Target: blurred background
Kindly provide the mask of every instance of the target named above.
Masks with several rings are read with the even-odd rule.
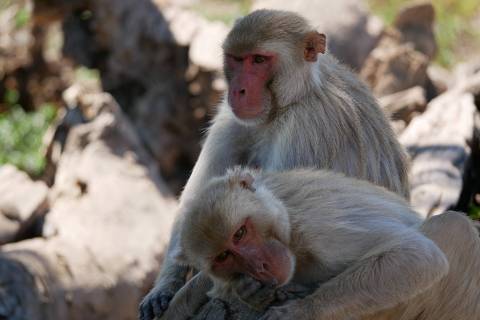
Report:
[[[478,221],[480,214],[480,2],[476,0],[437,0],[429,2],[394,0],[288,0],[0,0],[0,319],[116,319],[136,319],[137,304],[151,286],[160,267],[175,212],[177,198],[199,153],[202,136],[226,87],[223,77],[221,43],[236,19],[259,7],[298,11],[327,36],[329,52],[348,65],[370,86],[411,158],[411,204],[426,217],[451,209],[462,210]]]

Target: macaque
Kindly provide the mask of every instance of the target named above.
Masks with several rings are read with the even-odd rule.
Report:
[[[213,287],[208,294],[212,297],[226,297],[236,295],[245,303],[259,309],[276,300],[276,290],[292,282],[302,285],[316,285],[315,291],[305,297],[268,308],[261,320],[289,319],[316,320],[368,319],[439,320],[454,320],[480,319],[480,239],[473,225],[463,214],[451,212],[424,222],[408,205],[405,200],[383,188],[333,172],[301,169],[284,172],[266,172],[237,168],[228,172],[226,176],[214,178],[187,204],[180,235],[180,245],[186,262],[213,278]]]
[[[396,139],[387,119],[368,89],[355,75],[326,52],[326,37],[310,26],[305,19],[291,12],[267,10],[258,10],[237,21],[224,42],[224,72],[228,85],[228,89],[210,128],[197,162],[180,198],[180,217],[185,202],[202,190],[204,183],[213,177],[225,174],[226,170],[236,165],[241,165],[260,168],[266,171],[279,171],[304,167],[328,169],[380,185],[408,199],[407,163],[406,154]],[[184,283],[190,267],[180,264],[176,257],[181,254],[177,235],[181,221],[173,229],[168,252],[163,263],[162,271],[154,287],[140,305],[140,319],[147,320],[161,316],[168,306],[170,300]]]

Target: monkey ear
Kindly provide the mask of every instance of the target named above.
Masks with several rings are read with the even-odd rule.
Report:
[[[254,176],[249,172],[239,166],[235,166],[234,168],[228,170],[227,172],[228,180],[227,179],[229,187],[235,187],[239,185],[242,188],[250,191],[255,192],[256,190],[253,184],[255,180]]]
[[[237,183],[244,189],[249,190],[253,192],[255,192],[255,188],[253,185],[253,183],[255,180],[251,174],[247,172],[243,172],[238,178]]]
[[[255,192],[256,190],[253,186],[254,181],[254,177],[249,173],[244,173],[240,178],[239,183],[242,188]]]
[[[325,53],[326,47],[326,37],[324,34],[314,31],[311,32],[307,33],[304,39],[304,58],[306,61],[313,62],[317,61],[317,53]]]

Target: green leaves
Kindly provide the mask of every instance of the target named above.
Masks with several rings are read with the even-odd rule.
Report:
[[[7,112],[0,115],[0,164],[10,163],[34,176],[39,176],[43,171],[45,167],[45,160],[42,148],[42,139],[48,127],[56,117],[56,107],[51,104],[44,104],[38,111],[27,113],[17,104],[13,103],[8,103],[6,99],[13,99],[10,101],[14,102],[14,94],[6,92],[9,97],[5,97],[6,102],[11,105],[11,109]]]
[[[471,218],[476,220],[480,220],[480,207],[473,204],[469,207],[468,214]]]
[[[30,20],[31,16],[31,15],[30,11],[25,8],[20,8],[15,15],[15,24],[16,28],[21,28],[27,25]]]

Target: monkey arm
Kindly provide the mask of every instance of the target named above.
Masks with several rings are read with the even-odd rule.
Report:
[[[195,194],[198,189],[202,188],[211,177],[224,175],[228,168],[241,163],[242,157],[247,147],[249,146],[247,132],[246,128],[237,123],[231,116],[227,105],[222,105],[218,115],[215,118],[213,124],[209,129],[208,134],[196,163],[181,195],[180,202],[182,203],[190,197]]]
[[[239,142],[244,136],[241,127],[229,118],[225,116],[226,110],[221,110],[217,116],[214,123],[210,129],[204,145],[190,177],[182,193],[180,200],[180,205],[185,202],[199,190],[212,177],[224,174],[227,168],[239,163],[240,154],[244,145]],[[179,264],[178,257],[181,255],[179,245],[179,231],[182,224],[182,212],[179,212],[179,216],[176,221],[173,228],[168,250],[160,276],[158,277],[157,284],[167,287],[171,283],[177,283],[177,274],[184,278],[186,273],[182,272],[177,273],[174,268]],[[184,284],[184,280],[179,287],[178,285],[175,292]]]
[[[190,177],[182,193],[180,200],[180,211],[172,231],[168,250],[161,273],[157,280],[157,284],[164,284],[174,282],[178,282],[173,278],[176,278],[175,266],[179,264],[178,257],[181,256],[179,242],[180,228],[182,224],[182,203],[184,203],[199,190],[202,188],[209,179],[215,176],[223,175],[228,168],[239,163],[240,154],[244,145],[240,143],[244,135],[240,126],[224,115],[228,111],[222,110],[217,116],[214,123],[210,129],[204,145]],[[184,278],[186,273],[181,271],[180,275]],[[181,286],[174,290],[177,291]]]
[[[248,144],[245,143],[246,137],[244,130],[240,125],[233,121],[231,116],[228,116],[227,106],[223,105],[212,126],[209,131],[201,152],[180,199],[180,206],[199,190],[211,177],[224,174],[227,168],[239,163],[241,155]],[[151,320],[153,316],[160,317],[167,308],[170,301],[178,290],[185,284],[185,279],[189,270],[188,266],[184,265],[179,261],[178,257],[181,256],[179,240],[182,212],[179,212],[179,215],[171,233],[170,243],[163,264],[162,269],[153,288],[142,301],[139,307],[140,315],[140,320]]]
[[[162,320],[184,320],[189,319],[195,315],[201,306],[208,301],[207,292],[212,288],[212,282],[208,276],[203,272],[199,272],[186,284],[180,289],[170,303],[169,307],[162,317]]]
[[[405,234],[400,238],[395,238],[385,242],[369,251],[364,257],[340,274],[323,284],[311,295],[303,299],[292,302],[280,307],[271,309],[262,320],[287,319],[349,319],[353,317],[372,314],[376,312],[396,305],[424,291],[438,281],[447,274],[449,266],[446,258],[442,251],[430,240],[418,232],[412,232]]]

